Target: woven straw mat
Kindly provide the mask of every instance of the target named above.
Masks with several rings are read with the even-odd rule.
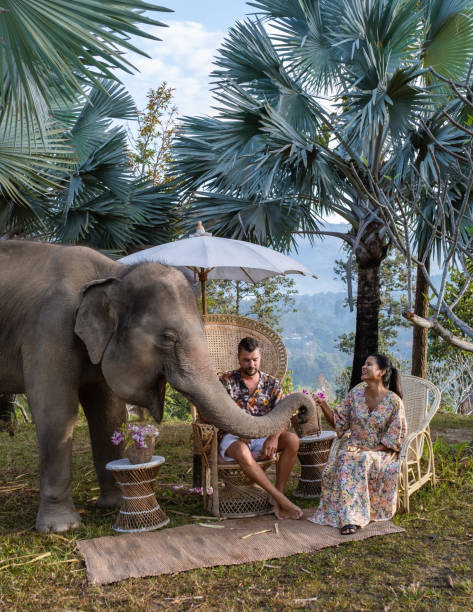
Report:
[[[276,532],[274,516],[270,515],[260,517],[208,522],[223,528],[204,527],[198,524],[186,525],[154,532],[109,536],[78,542],[79,553],[85,558],[89,582],[93,584],[106,584],[133,577],[154,576],[205,567],[240,564],[284,557],[303,552],[312,552],[322,548],[376,536],[380,536],[405,531],[389,521],[372,523],[365,528],[350,536],[341,536],[338,529],[314,524],[305,519],[312,513],[305,510],[305,518],[299,521],[291,520],[278,521]]]

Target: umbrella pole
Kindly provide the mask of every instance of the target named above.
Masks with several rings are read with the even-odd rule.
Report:
[[[207,272],[205,269],[201,268],[199,273],[199,277],[201,284],[202,306],[202,314],[205,315],[207,314],[206,293],[206,288]]]

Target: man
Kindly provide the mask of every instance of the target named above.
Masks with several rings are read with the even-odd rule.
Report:
[[[265,438],[255,439],[243,439],[227,433],[223,437],[220,443],[220,457],[226,461],[235,460],[250,479],[269,493],[277,519],[291,518],[296,519],[302,518],[302,510],[288,499],[284,494],[284,490],[297,457],[299,446],[299,438],[289,431],[282,431]],[[238,358],[240,369],[224,373],[220,379],[233,400],[244,410],[254,416],[261,416],[271,411],[282,396],[281,385],[277,379],[260,371],[261,352],[257,341],[254,337],[246,337],[241,340],[238,346]],[[261,467],[256,463],[255,458],[269,458],[277,452],[281,453],[278,464],[276,486],[272,484]]]

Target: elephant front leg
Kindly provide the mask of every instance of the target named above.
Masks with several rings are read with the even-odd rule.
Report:
[[[78,409],[78,399],[76,394],[65,401],[63,397],[59,399],[54,392],[47,400],[42,398],[40,393],[30,393],[30,406],[36,426],[39,449],[40,473],[40,504],[36,521],[36,528],[43,532],[59,532],[80,526],[80,518],[76,511],[72,500],[71,481],[72,437]]]
[[[121,502],[121,493],[115,481],[111,472],[105,469],[106,464],[110,461],[121,458],[121,448],[113,444],[111,440],[113,433],[118,430],[126,420],[126,403],[114,394],[105,383],[93,383],[80,388],[79,398],[88,422],[91,439],[94,463],[100,488],[100,495],[97,501],[98,507],[119,507]]]

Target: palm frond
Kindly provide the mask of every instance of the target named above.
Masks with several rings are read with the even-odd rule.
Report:
[[[61,186],[61,180],[60,175],[72,168],[74,163],[73,151],[63,134],[54,124],[50,123],[45,129],[46,142],[38,129],[31,131],[23,136],[1,121],[0,126],[0,189],[3,197],[7,200],[23,201],[24,194],[46,193]]]
[[[280,88],[290,86],[289,78],[281,62],[269,36],[261,23],[249,21],[238,23],[229,31],[228,35],[218,53],[215,63],[219,68],[212,73],[212,78],[220,80],[231,80],[238,84],[242,83],[253,84],[256,88],[254,93],[258,93],[263,102],[277,96]]]
[[[250,6],[255,8],[264,16],[271,19],[281,18],[285,18],[285,17],[298,19],[302,21],[305,17],[301,4],[303,4],[298,0],[253,0],[246,3]]]
[[[231,195],[217,194],[197,193],[191,209],[186,213],[182,228],[184,232],[194,229],[197,221],[202,220],[207,230],[218,236],[224,236],[270,246],[286,251],[295,245],[294,233],[302,228],[315,231],[319,226],[309,207],[290,199],[284,200],[280,198],[250,199],[239,198]],[[288,227],[289,231],[281,230]]]
[[[426,29],[424,49],[424,66],[434,68],[439,74],[454,80],[461,80],[466,74],[473,52],[473,8],[469,0],[451,0],[447,2],[440,0],[431,0],[428,4],[426,12]]]
[[[123,50],[128,50],[145,55],[129,41],[133,35],[156,39],[154,35],[148,34],[139,28],[144,25],[164,26],[164,24],[148,17],[145,11],[166,11],[170,10],[141,0],[123,0],[116,2],[97,0],[76,0],[66,3],[61,0],[4,0],[1,7],[5,10],[0,17],[0,36],[2,43],[0,50],[0,101],[3,108],[10,94],[16,105],[22,99],[27,101],[28,113],[25,118],[30,122],[42,120],[37,114],[35,102],[39,94],[49,104],[63,104],[66,99],[70,101],[83,92],[87,84],[97,84],[102,77],[116,80],[114,72],[119,69],[129,72],[134,68],[123,55]]]

